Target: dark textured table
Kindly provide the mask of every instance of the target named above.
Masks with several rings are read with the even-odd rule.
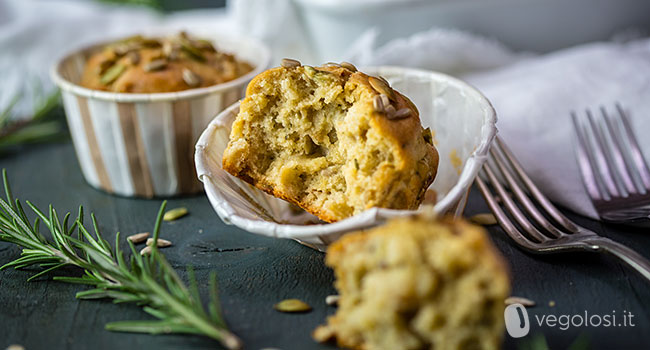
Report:
[[[292,241],[261,237],[222,223],[203,195],[169,200],[169,208],[186,206],[191,214],[174,222],[164,223],[161,236],[174,241],[174,246],[163,250],[173,266],[182,272],[188,264],[195,267],[202,292],[207,292],[208,271],[217,270],[222,307],[231,330],[243,339],[246,349],[276,348],[283,349],[330,349],[311,340],[310,332],[336,309],[324,304],[325,296],[335,293],[332,273],[323,264],[323,254]],[[506,338],[504,348],[524,349],[538,333],[543,333],[551,349],[565,349],[579,337],[593,349],[650,349],[650,284],[633,271],[606,256],[584,253],[549,256],[532,256],[516,248],[498,227],[489,230],[494,242],[511,264],[514,294],[535,300],[539,306],[527,309],[531,319],[531,334],[521,339]],[[51,281],[49,276],[34,282],[25,281],[34,272],[7,270],[0,272],[0,350],[13,343],[22,344],[29,350],[46,349],[219,349],[218,342],[198,336],[161,335],[157,336],[107,332],[103,326],[110,321],[146,319],[147,315],[134,305],[115,305],[108,301],[81,301],[74,298],[75,292],[87,287]],[[82,178],[71,143],[29,147],[0,158],[0,166],[8,170],[15,196],[44,208],[51,203],[61,212],[74,211],[80,204],[97,215],[102,233],[110,238],[117,231],[127,234],[151,230],[161,201],[121,198],[92,189]],[[583,315],[587,311],[589,315],[632,312],[634,327],[572,327],[563,331],[559,327],[537,326],[533,317],[549,314]],[[609,226],[572,216],[580,223],[618,241],[629,245],[650,258],[650,234],[648,230]],[[314,310],[305,314],[283,314],[273,310],[272,305],[285,298],[300,298],[312,305]],[[19,257],[20,248],[0,242],[0,265]],[[467,215],[488,211],[478,192],[473,190],[467,209]]]

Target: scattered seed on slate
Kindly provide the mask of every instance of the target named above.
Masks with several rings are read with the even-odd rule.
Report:
[[[140,251],[140,255],[142,255],[142,256],[151,254],[152,249],[151,246],[147,246]]]
[[[333,306],[338,305],[338,304],[340,297],[339,295],[328,295],[325,300],[327,305]]]
[[[521,297],[512,296],[507,298],[504,300],[505,305],[520,304],[524,306],[531,307],[536,305],[537,304],[533,301],[529,299]]]
[[[489,213],[483,213],[481,214],[477,214],[470,217],[469,220],[477,224],[485,226],[492,225],[494,225],[498,223],[494,215]]]
[[[171,241],[159,238],[158,237],[157,243],[157,247],[164,248],[164,247],[168,247],[172,245],[172,243]],[[146,240],[146,244],[147,246],[151,246],[153,243],[153,238],[149,238]]]
[[[173,221],[178,219],[188,214],[188,210],[184,207],[180,207],[178,208],[172,209],[168,211],[164,214],[163,219],[165,221]]]
[[[274,309],[281,312],[292,313],[306,312],[312,310],[311,306],[304,302],[298,299],[285,299],[274,305]]]
[[[148,232],[141,232],[143,233],[139,233],[128,236],[127,239],[128,240],[133,243],[136,244],[143,242],[149,237],[150,233]]]

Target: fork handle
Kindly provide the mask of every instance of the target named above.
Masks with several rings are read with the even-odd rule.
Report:
[[[587,243],[597,250],[609,253],[617,257],[636,270],[650,282],[650,261],[632,249],[624,245],[604,237],[598,237],[586,240],[585,243]]]

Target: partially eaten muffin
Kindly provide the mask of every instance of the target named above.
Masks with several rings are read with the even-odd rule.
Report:
[[[240,111],[232,126],[229,144],[223,155],[223,168],[230,173],[273,195],[295,204],[325,221],[334,222],[351,216],[373,207],[400,209],[417,209],[437,172],[438,154],[433,144],[430,130],[422,127],[416,107],[408,98],[393,90],[383,78],[369,76],[356,70],[350,63],[330,64],[319,67],[303,66],[295,60],[283,60],[283,66],[268,70],[254,78],[248,86],[245,99],[241,102]]]
[[[420,216],[391,220],[385,225],[371,230],[346,235],[327,249],[326,264],[334,269],[336,280],[335,285],[340,295],[337,313],[328,319],[327,325],[321,326],[314,332],[314,338],[319,341],[335,340],[342,347],[367,350],[466,349],[499,350],[504,329],[504,300],[509,294],[510,285],[506,265],[481,227],[449,218],[440,220]]]

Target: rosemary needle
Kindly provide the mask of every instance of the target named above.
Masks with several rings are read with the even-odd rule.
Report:
[[[204,335],[219,341],[228,349],[240,349],[242,344],[238,337],[228,330],[221,314],[216,289],[216,274],[210,274],[210,299],[207,313],[202,306],[193,270],[188,266],[189,288],[181,279],[157,247],[161,224],[167,201],[162,203],[155,224],[150,255],[140,256],[132,242],[127,241],[131,252],[129,264],[125,260],[123,251],[119,248],[120,236],[118,231],[114,249],[100,234],[95,216],[91,214],[92,233],[84,226],[84,208],[80,207],[76,218],[71,220],[71,214],[67,213],[61,220],[52,206],[44,213],[27,200],[26,204],[38,216],[32,224],[27,217],[20,201],[13,198],[5,169],[2,173],[6,199],[0,199],[0,239],[23,247],[21,257],[2,266],[0,270],[12,267],[17,269],[37,265],[44,269],[27,279],[33,280],[63,266],[75,266],[84,270],[83,277],[55,276],[54,280],[90,285],[95,288],[76,293],[77,298],[88,299],[111,298],[116,303],[135,303],[143,306],[143,310],[159,320],[113,322],[106,325],[106,329],[111,331],[145,333],[183,333]],[[51,233],[51,240],[46,239],[39,231],[42,222]]]

